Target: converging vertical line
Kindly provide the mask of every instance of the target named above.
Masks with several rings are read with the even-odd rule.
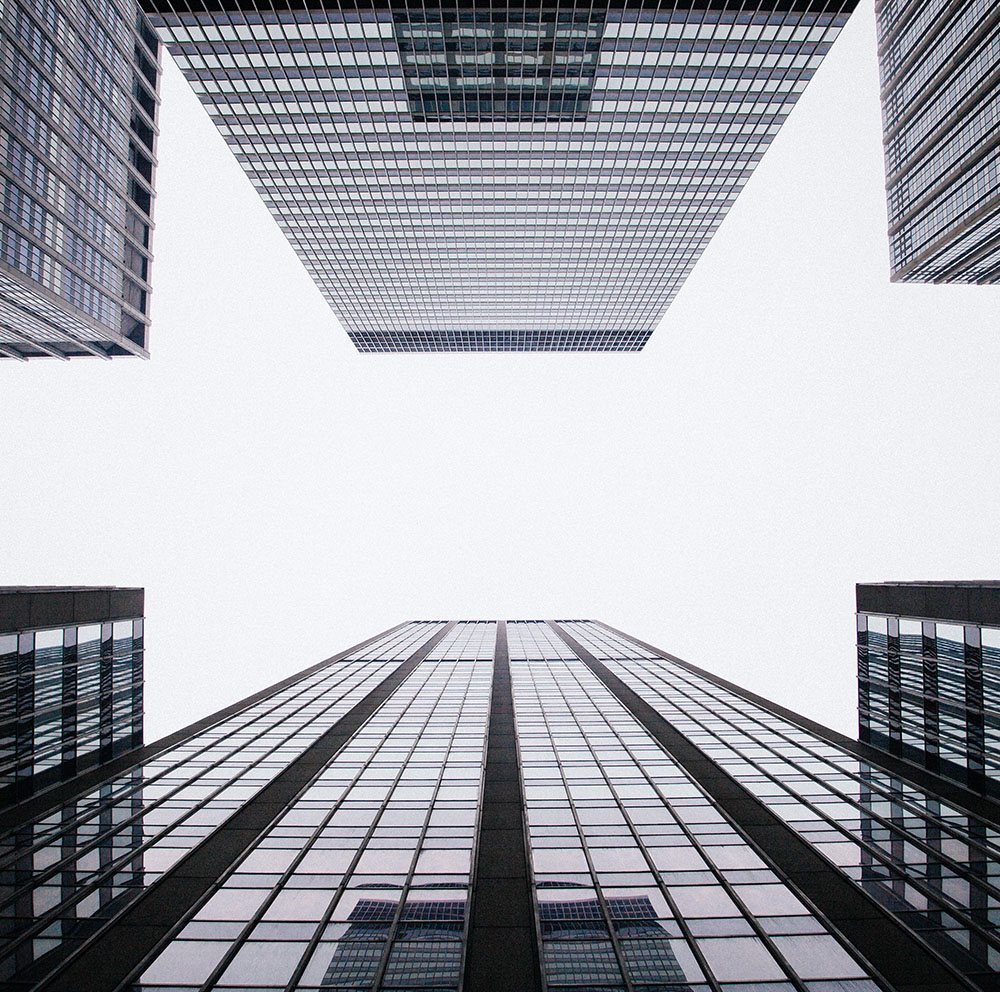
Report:
[[[534,911],[528,871],[523,791],[520,773],[505,621],[498,621],[480,824],[473,882],[468,942],[462,992],[492,992],[499,989],[521,992],[539,992],[542,988]]]

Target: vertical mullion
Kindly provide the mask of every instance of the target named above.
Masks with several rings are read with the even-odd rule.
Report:
[[[130,689],[132,701],[131,705],[132,721],[130,732],[131,746],[136,747],[141,746],[143,742],[144,710],[144,618],[133,619],[132,662],[132,672]]]
[[[515,726],[506,623],[498,620],[479,831],[472,883],[472,900],[462,992],[492,992],[496,989],[542,992],[533,898],[529,881],[523,792]]]
[[[923,621],[922,628],[923,687],[924,697],[924,746],[926,767],[933,772],[940,772],[940,691],[938,677],[936,626],[933,621]]]
[[[14,772],[14,783],[25,789],[32,773],[32,758],[34,743],[35,676],[34,632],[20,633],[18,641],[16,724],[16,742],[15,746],[16,762]]]
[[[61,717],[62,752],[60,758],[63,777],[68,777],[75,773],[78,753],[77,740],[77,626],[69,626],[64,629],[63,641]]]
[[[870,693],[870,682],[867,615],[859,612],[856,618],[858,670],[858,714],[859,740],[871,744]]]
[[[964,659],[968,781],[971,788],[983,790],[985,786],[985,746],[983,676],[980,628],[972,623],[964,626]]]
[[[900,647],[899,617],[889,617],[887,621],[888,721],[889,750],[894,754],[901,755],[902,739],[901,659]]]

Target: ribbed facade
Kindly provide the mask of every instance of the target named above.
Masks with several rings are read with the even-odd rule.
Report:
[[[597,6],[562,2],[533,7],[394,5],[274,10],[242,4],[203,7],[196,1],[189,5],[153,2],[150,13],[169,49],[360,351],[641,350],[843,25],[854,0],[825,3]]]
[[[980,790],[1000,796],[1000,585],[994,583],[907,583],[895,585],[859,586],[858,645],[860,739]],[[971,600],[963,594],[970,589],[976,594]]]
[[[14,358],[137,355],[147,357],[149,312],[152,213],[159,70],[157,37],[139,8],[128,0],[5,0],[0,9],[0,357]]]
[[[68,590],[0,590],[0,804],[10,803],[143,742],[143,590],[96,589]]]
[[[914,282],[996,283],[1000,278],[1000,7],[992,0],[882,0],[877,6],[892,279]]]

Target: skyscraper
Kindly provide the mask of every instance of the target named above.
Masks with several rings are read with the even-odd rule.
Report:
[[[0,8],[0,358],[148,355],[148,341],[152,213],[160,45],[147,20],[132,0],[7,0]]]
[[[143,627],[143,589],[64,587],[0,588],[0,804],[10,803],[142,743]]]
[[[840,736],[600,623],[585,621],[405,623],[201,721],[0,815],[3,940],[0,973],[11,990],[371,990],[378,989],[729,992],[925,992],[996,988],[1000,946],[996,931],[1000,838],[996,804],[894,756]]]
[[[327,4],[280,9],[236,2],[147,0],[146,8],[180,67],[360,351],[549,350],[641,350],[853,9],[854,0],[576,4],[563,0],[524,5]]]
[[[862,584],[857,585],[860,739],[976,789],[1000,796],[1000,582],[910,582],[904,583]]]
[[[1000,51],[1000,10],[992,0],[963,0],[953,3],[894,0],[876,0],[888,201],[891,269],[893,280],[912,282],[994,283],[1000,280]]]

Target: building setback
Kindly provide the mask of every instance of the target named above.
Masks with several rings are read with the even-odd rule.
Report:
[[[641,350],[847,19],[855,0],[576,4],[562,0],[525,6],[344,3],[284,8],[203,0],[146,0],[146,8],[172,54],[359,351],[566,350]]]
[[[0,588],[0,804],[8,804],[142,743],[143,627],[143,589],[64,587]]]
[[[1000,949],[995,926],[1000,839],[996,804],[874,748],[849,740],[597,622],[427,622],[400,625],[202,721],[0,814],[3,939],[0,976],[10,990],[361,990],[379,989],[727,992],[938,992],[996,988]]]
[[[994,0],[876,0],[888,202],[891,272],[893,281],[922,282],[996,283],[1000,278],[1000,7]]]
[[[861,584],[857,585],[860,739],[979,790],[1000,796],[1000,582],[911,582],[903,583]]]
[[[139,355],[148,358],[150,254],[159,68],[159,41],[144,15],[131,0],[6,0],[0,8],[0,357],[13,358]]]

